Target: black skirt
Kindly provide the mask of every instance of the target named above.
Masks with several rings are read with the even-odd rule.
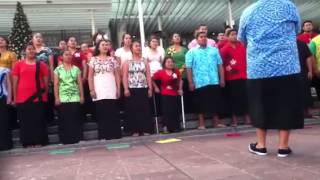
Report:
[[[45,110],[46,116],[45,114],[47,124],[51,125],[55,125],[57,123],[54,120],[55,103],[55,100],[53,90],[54,92],[53,88],[53,85],[50,85],[49,88],[48,98],[48,102],[45,103]]]
[[[252,123],[254,127],[264,129],[276,129],[285,130],[296,129],[300,129],[304,127],[304,122],[303,91],[301,75],[299,74],[270,78],[251,80],[247,80],[247,87],[249,108],[249,112],[252,119]]]
[[[181,109],[180,96],[169,96],[163,95],[162,98],[162,119],[164,123],[164,124],[168,129],[169,132],[174,132],[178,130],[180,130],[180,115]]]
[[[17,111],[16,107],[10,105],[9,107],[8,105],[9,118],[10,126],[12,130],[14,129],[18,129],[19,127],[19,125],[17,117]]]
[[[233,80],[231,81],[227,81],[226,83],[225,92],[227,103],[228,113],[239,116],[242,115],[244,115],[248,113],[248,104],[246,84],[246,80]]]
[[[95,111],[95,115],[98,125],[98,133],[99,139],[108,139],[106,140],[113,139],[118,139],[122,137],[121,127],[120,122],[120,114],[118,105],[118,101],[115,99],[106,99],[104,100],[95,101],[94,103]]]
[[[150,134],[154,132],[153,120],[152,119],[148,95],[148,89],[146,88],[132,88],[134,89],[130,89],[131,96],[125,98],[125,117],[127,122],[126,125],[125,130],[130,133],[140,133],[138,134],[146,133],[150,133]]]
[[[314,76],[311,82],[311,86],[315,88],[317,96],[317,100],[320,101],[320,78],[316,76]]]
[[[185,110],[184,108],[186,114],[191,113],[197,113],[196,106],[194,104],[194,93],[189,90],[189,83],[187,79],[183,79],[183,92],[184,102],[184,106]]]
[[[82,109],[82,110],[84,121],[96,122],[96,118],[95,115],[93,102],[91,97],[89,87],[88,82],[87,82],[83,83],[83,85],[84,97],[85,101],[83,105],[81,105]],[[91,114],[91,119],[87,118],[86,117],[87,114]]]
[[[304,106],[305,110],[307,108],[311,108],[313,105],[313,100],[311,92],[311,82],[308,78],[306,73],[301,73],[302,78],[303,82],[303,88]]]
[[[18,112],[18,117],[20,124],[20,141],[22,142],[23,146],[36,145],[47,145],[48,141],[48,136],[46,126],[46,109],[45,111],[46,106],[42,103],[25,103],[21,104],[18,104],[17,108]]]
[[[4,150],[8,150],[12,148],[13,144],[12,139],[12,135],[10,126],[9,115],[9,109],[6,103],[6,99],[4,98],[0,98],[0,151]]]
[[[59,134],[60,142],[64,144],[73,144],[77,143],[81,140],[83,136],[82,131],[82,117],[83,113],[81,113],[81,108],[80,103],[74,102],[76,103],[63,103],[58,107],[59,113],[59,124],[58,122],[59,128]]]
[[[154,96],[151,98],[149,98],[150,109],[153,117],[160,117],[162,114],[162,101],[161,94],[159,93],[154,93]]]
[[[152,116],[155,117],[160,117],[162,114],[162,101],[161,103],[162,98],[160,93],[154,93],[154,96],[148,100],[151,100],[149,101],[151,108]],[[159,88],[161,85],[161,81],[157,81],[159,80],[155,81],[155,82]]]
[[[195,90],[195,95],[194,99],[196,108],[198,113],[204,114],[208,113],[217,114],[221,112],[222,110],[221,89],[219,85],[211,85],[203,87],[202,87]]]

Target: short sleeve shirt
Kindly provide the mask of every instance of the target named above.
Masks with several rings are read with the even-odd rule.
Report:
[[[115,53],[115,56],[119,58],[120,58],[121,62],[121,67],[126,61],[131,60],[132,60],[132,55],[133,57],[131,50],[127,51],[122,47],[118,49],[117,49]]]
[[[246,51],[245,47],[241,42],[237,42],[234,48],[228,41],[220,51],[221,56],[223,60],[223,62],[225,73],[225,79],[228,80],[233,80],[246,79]]]
[[[170,75],[164,70],[160,70],[155,73],[153,77],[154,80],[160,80],[161,82],[161,94],[163,95],[174,96],[178,96],[179,84],[181,80],[181,75],[178,69],[175,69],[173,74],[171,75]]]
[[[307,44],[309,44],[313,38],[314,38],[319,34],[315,33],[307,33],[305,32],[299,35],[298,36],[298,40],[299,40]]]
[[[118,67],[119,69],[119,65],[117,61],[112,57],[107,58],[106,60],[102,60],[98,57],[95,56],[90,59],[89,63],[89,67],[93,69],[94,73],[94,88],[97,98],[92,100],[95,101],[106,99],[117,99],[116,92],[117,94],[117,86],[115,76],[115,72]]]
[[[65,69],[63,64],[60,64],[54,71],[55,75],[57,75],[59,80],[59,95],[61,103],[80,102],[80,94],[79,87],[77,79],[80,74],[81,74],[80,69],[75,66],[71,66],[73,67],[69,70],[67,70]]]
[[[5,51],[7,52],[1,53],[0,60],[0,67],[3,67],[11,69],[12,68],[14,63],[15,63],[17,58],[15,53],[10,51]]]
[[[174,47],[169,47],[166,51],[166,56],[172,57],[174,61],[177,68],[182,69],[185,64],[185,56],[188,51],[187,48],[183,47],[182,46],[180,51],[175,50]]]
[[[159,46],[157,49],[157,52],[155,53],[151,51],[151,48],[147,47],[144,52],[143,55],[146,60],[147,58],[148,64],[149,62],[151,76],[153,76],[154,73],[162,69],[162,65],[161,64],[163,60],[165,57],[165,52],[163,48]]]
[[[320,70],[320,35],[319,35],[314,38],[312,40],[309,45],[311,51],[314,56],[315,56],[316,60],[317,69]]]
[[[240,40],[247,44],[247,73],[248,79],[259,79],[284,76],[300,73],[300,67],[297,47],[296,38],[297,34],[300,29],[300,17],[296,6],[289,0],[258,0],[257,2],[247,8],[243,13],[240,19],[240,22],[238,36]]]
[[[32,96],[37,92],[35,74],[36,76],[36,63],[32,64],[27,64],[25,60],[23,60],[16,63],[12,71],[12,75],[19,78],[18,79],[17,92],[16,103],[23,103],[25,102]],[[47,65],[41,62],[40,63],[40,87],[44,89],[44,83],[43,79],[44,77],[48,77],[48,70]],[[47,93],[43,93],[42,95],[42,99],[45,103],[48,100]],[[34,101],[34,102],[38,102],[39,100],[37,97]]]
[[[193,80],[196,88],[199,88],[204,87],[210,85],[218,85],[219,83],[219,65],[223,64],[222,63],[222,60],[218,49],[210,46],[206,46],[208,47],[202,48],[203,47],[194,48],[188,51],[186,55],[186,66],[188,69],[192,69],[193,75]]]

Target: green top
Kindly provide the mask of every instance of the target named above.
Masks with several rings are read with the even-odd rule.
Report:
[[[315,56],[316,60],[317,69],[320,70],[320,35],[317,36],[311,40],[310,44],[309,45],[311,51],[314,56]]]
[[[181,50],[177,52],[174,48],[175,47],[171,46],[170,47],[166,49],[166,56],[172,57],[175,62],[176,66],[180,71],[182,75],[183,78],[186,78],[185,63],[185,56],[188,50],[187,48],[183,47],[181,47]]]
[[[78,84],[77,79],[79,75],[81,72],[79,68],[75,66],[72,66],[71,70],[65,70],[63,63],[62,65],[59,65],[54,71],[54,73],[58,76],[59,80],[59,95],[61,103],[80,102],[80,93]]]

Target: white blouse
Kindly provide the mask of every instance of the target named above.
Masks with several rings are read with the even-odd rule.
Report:
[[[112,57],[107,58],[109,59],[103,60],[99,59],[99,57],[92,57],[88,64],[94,71],[94,88],[96,95],[96,99],[92,100],[95,101],[106,99],[117,99],[116,92],[117,94],[117,86],[115,76],[115,72],[116,70],[119,66],[118,62]]]

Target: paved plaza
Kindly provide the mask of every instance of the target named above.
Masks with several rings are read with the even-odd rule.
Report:
[[[0,156],[0,179],[3,180],[164,180],[168,179],[177,180],[217,180],[215,179],[242,180],[267,179],[274,180],[320,180],[320,125],[309,125],[303,130],[298,130],[293,132],[291,144],[294,154],[288,158],[282,159],[276,157],[277,149],[277,133],[273,131],[269,133],[268,149],[269,155],[265,157],[261,157],[248,153],[247,148],[248,143],[253,141],[255,136],[253,129],[241,132],[241,136],[227,136],[223,131],[219,132],[205,133],[179,134],[173,135],[169,138],[175,137],[182,141],[179,142],[160,144],[155,143],[155,140],[165,138],[158,135],[147,137],[142,137],[143,141],[139,141],[134,143],[129,143],[131,138],[126,138],[119,144],[111,144],[107,141],[98,143],[94,146],[78,145],[77,147],[67,146],[55,146],[38,149],[33,152],[26,150],[16,150],[10,153],[2,153]]]

